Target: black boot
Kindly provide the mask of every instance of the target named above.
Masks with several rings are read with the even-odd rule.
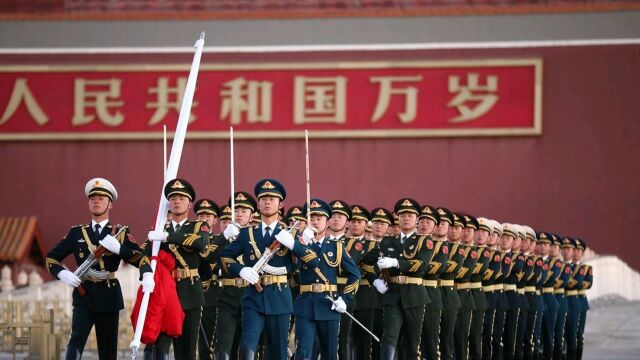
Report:
[[[582,360],[583,351],[583,347],[579,346],[578,346],[576,350],[576,355],[575,359],[578,360]]]
[[[225,352],[219,351],[214,353],[214,359],[217,360],[229,360],[230,358],[230,354]]]
[[[391,345],[386,343],[382,343],[380,346],[380,360],[394,360],[396,350],[395,347]]]
[[[65,360],[78,360],[82,358],[82,352],[74,347],[74,346],[69,345],[66,351],[65,358]]]
[[[255,356],[255,352],[252,350],[246,347],[240,347],[239,351],[239,355],[238,360],[254,360]]]

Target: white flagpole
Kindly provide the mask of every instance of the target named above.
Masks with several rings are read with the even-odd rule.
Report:
[[[230,137],[230,184],[231,200],[230,204],[231,210],[231,221],[234,222],[235,212],[235,187],[234,164],[234,136],[233,127],[231,126],[229,131]]]
[[[164,196],[164,186],[167,182],[176,178],[185,139],[197,78],[204,42],[205,33],[201,32],[199,39],[195,42],[195,52],[182,103],[168,164],[166,170],[163,188],[161,192],[159,206],[154,229],[157,231],[163,231],[166,221],[166,217],[168,209],[168,202]],[[140,345],[140,341],[145,322],[150,293],[146,292],[143,296],[138,317],[133,340],[130,345],[132,352],[132,359],[136,358]],[[156,257],[159,251],[160,245],[160,241],[154,241],[152,247],[152,256]],[[155,272],[157,262],[154,258],[151,262],[151,268]]]
[[[305,129],[305,146],[306,168],[306,189],[307,211],[307,226],[311,226],[310,215],[310,172],[309,149],[309,145],[308,130]]]
[[[163,158],[164,162],[163,173],[164,179],[165,185],[167,181],[166,177],[167,165],[167,134],[166,125],[167,124],[163,125]]]

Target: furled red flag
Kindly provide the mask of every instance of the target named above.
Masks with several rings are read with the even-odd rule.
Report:
[[[161,249],[157,258],[157,264],[154,276],[155,285],[154,290],[150,295],[145,322],[141,337],[141,343],[147,344],[154,343],[161,332],[173,337],[177,337],[182,335],[182,329],[183,321],[185,316],[180,303],[177,293],[175,281],[171,275],[171,273],[175,267],[175,260],[172,255]],[[132,325],[135,329],[141,302],[143,297],[142,286],[140,286],[138,290],[135,304],[131,316]]]

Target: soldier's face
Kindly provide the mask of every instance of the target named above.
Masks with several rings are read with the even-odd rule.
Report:
[[[347,218],[348,217],[343,214],[339,213],[333,213],[331,218],[329,221],[329,227],[332,232],[340,232],[344,230],[346,226],[347,222]]]
[[[522,238],[518,237],[515,237],[512,246],[512,250],[516,251],[520,250],[522,243]]]
[[[447,221],[440,221],[440,222],[436,228],[436,235],[440,237],[446,237],[449,231],[450,225],[451,224]]]
[[[470,244],[473,242],[475,234],[475,230],[472,228],[465,227],[462,231],[462,242],[464,242],[466,244]]]
[[[556,257],[560,254],[560,249],[559,245],[555,244],[554,244],[550,246],[550,255]]]
[[[399,226],[401,231],[406,232],[412,231],[412,230],[416,228],[417,224],[417,214],[416,214],[412,212],[404,212],[399,215]]]
[[[251,220],[253,216],[252,210],[244,207],[235,207],[235,220],[239,225],[243,227],[247,225]]]
[[[275,215],[280,207],[280,198],[271,196],[262,196],[258,201],[259,210],[261,214],[267,216],[271,216]]]
[[[423,218],[418,219],[418,232],[423,235],[428,235],[432,233],[434,231],[436,224],[431,218],[425,218],[427,217]]]
[[[574,261],[581,261],[582,257],[583,257],[584,251],[581,249],[575,249],[574,252],[573,257]]]
[[[488,246],[492,246],[496,245],[498,241],[499,235],[498,233],[492,233],[489,237],[487,243]]]
[[[460,240],[461,239],[462,231],[462,226],[454,226],[456,225],[449,227],[449,232],[448,236],[451,241],[456,242]]]
[[[500,245],[503,250],[508,250],[512,248],[514,240],[514,237],[510,235],[506,234],[503,234],[501,238],[501,240]]]
[[[561,248],[561,250],[562,256],[565,261],[571,261],[573,258],[574,249],[569,247],[564,247],[566,248]]]
[[[311,215],[311,223],[312,227],[316,229],[318,235],[321,235],[326,231],[327,227],[328,218],[326,216],[318,215]]]
[[[228,219],[224,219],[219,221],[220,229],[221,234],[231,222],[232,221]]]
[[[526,251],[530,251],[533,249],[530,249],[531,244],[530,240],[525,238],[526,239],[521,240],[521,249],[524,253]]]
[[[549,255],[550,251],[550,244],[548,243],[540,243],[539,246],[540,250],[540,254],[543,256],[545,256]]]
[[[475,238],[474,240],[477,245],[483,245],[488,242],[489,236],[490,236],[488,231],[484,229],[480,229],[477,231],[475,231]]]
[[[217,224],[218,220],[218,219],[215,215],[206,213],[200,213],[202,214],[198,214],[197,219],[200,221],[205,221],[210,229],[214,229],[212,228]]]
[[[352,236],[357,237],[361,236],[365,231],[366,229],[366,221],[361,219],[352,219],[350,222],[349,229]]]
[[[186,196],[179,194],[173,194],[169,199],[169,206],[171,213],[175,216],[179,217],[184,214],[189,210],[190,206],[190,199]]]
[[[387,232],[389,227],[389,224],[385,222],[381,221],[373,221],[372,224],[372,232],[374,237],[379,238],[383,237]]]
[[[96,216],[100,216],[108,212],[112,207],[112,203],[109,197],[103,195],[95,194],[90,197],[88,201],[89,209],[92,215]]]

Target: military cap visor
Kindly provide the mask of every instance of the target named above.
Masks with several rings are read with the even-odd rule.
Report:
[[[249,193],[240,191],[234,194],[234,206],[237,207],[250,209],[253,213],[257,209],[257,205],[255,199]],[[229,199],[229,203],[231,203],[231,199]]]
[[[394,209],[395,212],[398,216],[403,213],[408,212],[416,214],[418,217],[420,214],[420,206],[416,200],[409,198],[403,198],[396,202]]]
[[[356,219],[360,220],[369,221],[370,219],[370,215],[368,210],[363,207],[359,205],[354,205],[351,207],[351,211],[352,215],[351,218],[352,220]]]
[[[393,216],[390,211],[387,210],[383,208],[376,208],[371,211],[372,217],[371,221],[377,221],[384,222],[390,225],[393,223]]]
[[[165,197],[168,199],[175,195],[182,195],[188,197],[192,201],[194,200],[196,195],[195,191],[193,187],[190,183],[183,179],[178,179],[178,178],[169,181],[165,186],[164,191]]]
[[[310,199],[310,206],[307,207],[307,204],[305,204],[304,211],[305,213],[309,212],[311,216],[312,215],[318,215],[325,216],[329,219],[332,215],[332,211],[331,206],[324,201],[320,199]]]
[[[291,221],[293,219],[303,221],[307,221],[306,216],[302,208],[298,206],[293,206],[295,207],[290,208],[286,215],[287,221]]]
[[[213,200],[209,199],[198,199],[194,204],[194,212],[197,214],[210,214],[215,216],[219,216],[219,208],[217,204]]]
[[[101,195],[109,197],[112,201],[116,201],[118,197],[117,191],[111,182],[103,178],[93,178],[86,183],[85,188],[85,194],[88,198],[94,195]]]
[[[574,240],[570,238],[566,237],[562,239],[561,244],[561,248],[576,248],[576,244]]]
[[[231,212],[231,207],[228,205],[226,205],[222,208],[221,213],[220,220],[230,220],[232,219]]]

